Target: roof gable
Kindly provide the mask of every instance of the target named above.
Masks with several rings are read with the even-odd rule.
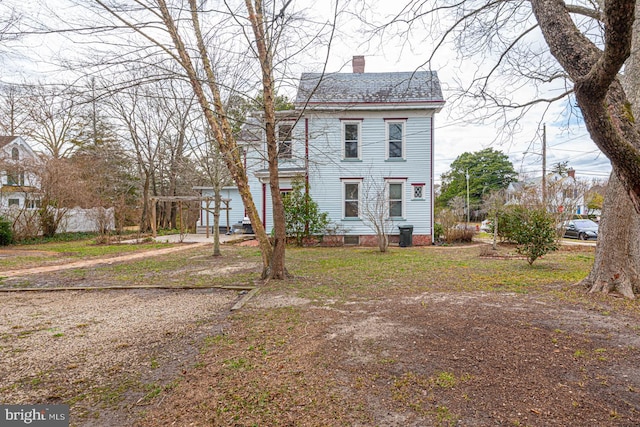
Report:
[[[308,99],[309,104],[400,104],[423,103],[444,103],[439,80],[435,71],[418,71],[414,72],[366,73],[334,73],[330,74],[312,73],[302,73],[296,99],[296,104],[305,104]]]
[[[11,155],[10,147],[13,145],[13,147],[17,147],[21,152],[20,159],[25,155],[29,157],[34,158],[37,156],[29,144],[20,136],[0,136],[0,152],[3,152],[9,155]]]

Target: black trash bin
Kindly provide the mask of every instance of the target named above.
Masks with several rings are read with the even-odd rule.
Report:
[[[412,246],[412,238],[413,226],[411,225],[400,225],[398,227],[400,231],[399,242],[399,246],[402,247],[407,247]]]

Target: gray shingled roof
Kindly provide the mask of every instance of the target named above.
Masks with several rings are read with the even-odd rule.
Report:
[[[325,74],[320,84],[309,100],[309,104],[345,104],[398,103],[425,103],[444,102],[439,80],[435,71],[418,71],[416,72],[361,73],[339,73]],[[303,73],[301,78],[295,103],[301,104],[305,103],[316,86],[322,74],[318,73]]]
[[[17,138],[19,138],[16,136],[0,136],[0,148],[5,146],[7,145]]]

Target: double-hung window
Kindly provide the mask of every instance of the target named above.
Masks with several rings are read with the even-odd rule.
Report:
[[[360,136],[361,130],[360,121],[343,121],[343,159],[360,159]]]
[[[402,218],[404,215],[404,181],[396,180],[387,180],[388,211],[388,218]]]
[[[405,142],[405,121],[391,120],[386,120],[387,128],[387,159],[404,159],[405,155],[404,140]]]
[[[10,186],[20,186],[24,185],[25,180],[25,176],[24,172],[10,172],[8,173],[7,174],[7,185]]]
[[[278,124],[278,155],[279,159],[291,159],[293,151],[292,143],[292,139],[293,125],[289,124]]]
[[[358,219],[360,215],[360,202],[361,180],[343,180],[344,201],[343,210],[343,217],[346,219]]]

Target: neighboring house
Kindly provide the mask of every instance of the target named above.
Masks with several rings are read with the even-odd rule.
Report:
[[[398,226],[413,225],[413,245],[431,245],[433,232],[433,176],[434,116],[445,104],[435,71],[364,73],[364,57],[353,57],[353,73],[316,74],[307,72],[301,76],[294,110],[279,112],[277,130],[279,141],[279,172],[281,192],[291,191],[294,179],[307,180],[310,195],[322,211],[328,213],[338,238],[349,244],[376,245],[376,237],[364,214],[367,204],[384,197],[386,222],[392,223],[396,242],[399,233]],[[267,231],[273,228],[265,138],[255,120],[244,128],[242,139],[252,195]],[[240,211],[233,207],[233,222],[241,221]],[[239,199],[237,190],[223,195],[234,200]]]
[[[33,166],[37,164],[39,158],[22,137],[16,136],[0,136],[0,211],[10,209],[35,209],[39,207],[38,185],[36,177],[33,173]]]
[[[586,187],[575,179],[575,169],[569,169],[567,176],[563,176],[557,173],[551,173],[546,176],[546,198],[549,212],[581,215],[585,215],[589,212],[586,206],[585,195]],[[541,177],[511,183],[507,190],[507,204],[537,205],[542,201],[542,181]]]

